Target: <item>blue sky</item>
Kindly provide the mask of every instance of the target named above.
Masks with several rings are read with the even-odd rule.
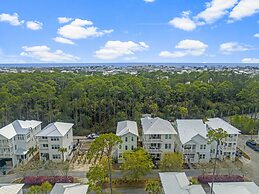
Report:
[[[246,62],[259,63],[259,0],[137,0],[0,0],[0,63],[37,62],[136,62],[196,62],[200,63],[207,62]]]

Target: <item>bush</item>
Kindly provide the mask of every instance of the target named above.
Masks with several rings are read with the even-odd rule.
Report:
[[[24,177],[22,181],[23,183],[31,185],[39,185],[47,181],[48,182],[52,184],[53,186],[56,183],[72,183],[74,182],[74,178],[71,176],[26,176],[28,177]]]
[[[236,175],[214,175],[214,182],[244,182],[244,178],[242,176]],[[198,176],[198,179],[200,183],[204,184],[212,182],[213,178],[213,175],[206,175],[202,176]]]

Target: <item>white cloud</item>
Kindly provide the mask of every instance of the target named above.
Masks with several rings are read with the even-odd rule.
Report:
[[[38,30],[42,29],[43,24],[41,22],[35,21],[27,21],[26,24],[27,28],[33,30]]]
[[[4,13],[3,13],[1,14],[0,15],[0,22],[6,22],[10,24],[11,25],[16,26],[21,25],[25,22],[23,20],[21,21],[20,22],[19,17],[17,13],[15,13],[12,15]]]
[[[154,0],[144,0],[144,2],[148,3],[152,3],[156,1]]]
[[[246,51],[252,49],[247,46],[242,45],[237,42],[225,42],[227,43],[222,43],[220,46],[220,51],[225,54],[229,54],[233,52],[240,51]]]
[[[22,47],[23,51],[20,55],[23,56],[30,57],[41,61],[48,62],[57,62],[70,61],[74,61],[79,60],[79,57],[74,56],[70,54],[65,53],[61,50],[57,50],[53,52],[50,51],[50,48],[44,45],[42,46],[31,46],[33,47],[24,46]]]
[[[63,17],[58,17],[58,22],[62,24],[63,23],[67,23],[71,21],[72,19],[73,18]]]
[[[68,24],[58,29],[58,34],[66,38],[73,39],[84,39],[92,37],[99,37],[113,32],[113,30],[99,30],[97,27],[93,26],[93,22],[88,20],[76,19],[69,24]]]
[[[221,18],[225,15],[228,14],[228,10],[232,8],[237,4],[238,0],[212,0],[211,2],[206,4],[207,8],[203,11],[198,14],[195,18],[197,19],[201,19],[205,21],[207,23],[212,23]]]
[[[188,17],[186,16],[182,16],[184,17],[176,17],[170,21],[169,20],[169,24],[175,27],[176,28],[181,29],[187,31],[191,31],[195,29],[197,25],[196,24],[195,22]]]
[[[125,42],[119,41],[109,41],[107,42],[106,42],[105,46],[99,50],[98,49],[95,53],[95,57],[106,60],[110,60],[125,56],[127,57],[132,56],[130,57],[134,56],[135,52],[139,51],[143,51],[149,48],[149,47],[146,43],[142,42],[138,42],[129,41]]]
[[[259,38],[259,33],[255,33],[257,34],[254,34],[254,37]]]
[[[234,8],[230,13],[229,17],[233,20],[239,20],[245,17],[251,16],[252,15],[258,12],[259,12],[259,0],[240,0],[240,1]]]
[[[193,40],[187,39],[179,42],[175,47],[176,49],[180,49],[181,50],[171,52],[169,51],[161,51],[159,54],[160,57],[175,58],[177,58],[187,56],[199,56],[203,55],[206,50],[208,46],[204,43],[198,40]]]
[[[68,39],[61,37],[55,37],[53,40],[56,42],[64,44],[68,44],[72,45],[76,44],[74,42]]]
[[[242,59],[242,62],[245,63],[259,63],[259,58],[246,58]]]

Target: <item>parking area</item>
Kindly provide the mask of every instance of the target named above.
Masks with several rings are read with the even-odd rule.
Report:
[[[240,135],[238,142],[238,147],[249,155],[251,159],[250,161],[248,160],[244,160],[242,161],[244,166],[244,168],[246,172],[246,176],[247,176],[253,180],[258,186],[259,184],[259,152],[257,152],[251,149],[250,147],[246,146],[246,141],[251,139],[251,136],[249,135]],[[254,139],[258,138],[258,136],[253,136],[253,140]]]

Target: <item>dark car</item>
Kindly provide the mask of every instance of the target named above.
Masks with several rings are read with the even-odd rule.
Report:
[[[256,142],[252,140],[248,140],[246,143],[246,145],[255,151],[259,151],[259,146]]]

